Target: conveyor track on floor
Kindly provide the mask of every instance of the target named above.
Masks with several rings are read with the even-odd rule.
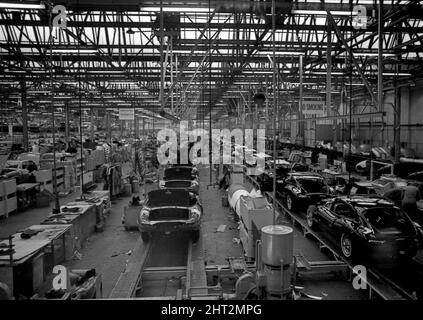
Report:
[[[367,283],[370,300],[375,294],[379,297],[385,300],[416,300],[416,297],[405,289],[398,282],[391,279],[375,268],[371,266],[367,266],[367,279],[363,279]],[[320,248],[329,250],[336,260],[342,261],[346,263],[352,272],[354,265],[352,262],[343,257],[338,248],[318,233],[310,229],[306,223],[306,220],[298,213],[291,212],[277,199],[273,199],[273,192],[266,192],[266,195],[271,202],[275,204],[279,214],[290,217],[294,225],[299,226],[304,236],[310,235],[318,241]],[[246,179],[255,187],[259,189],[259,185],[255,178],[251,176],[245,175]]]
[[[155,299],[162,299],[169,300],[180,299],[187,296],[207,296],[208,294],[206,271],[202,254],[201,244],[195,244],[191,241],[190,237],[183,234],[177,234],[173,236],[155,236],[146,244],[139,238],[125,269],[119,278],[109,297],[111,299],[140,299],[144,300]]]

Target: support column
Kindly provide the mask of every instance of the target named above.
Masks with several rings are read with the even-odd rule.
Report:
[[[92,143],[94,140],[94,114],[92,106],[90,109],[90,120],[91,124],[90,129],[90,139]]]
[[[383,110],[383,39],[383,0],[379,0],[378,13],[378,105],[377,107],[379,112]]]
[[[70,138],[70,109],[69,103],[65,103],[65,136],[66,142],[69,142]]]
[[[144,139],[145,133],[145,117],[143,117],[142,120],[142,135]]]
[[[106,136],[107,141],[112,142],[112,135],[111,120],[111,116],[110,111],[106,111],[106,126],[107,138]]]
[[[327,116],[331,115],[331,112],[330,113],[332,103],[331,98],[331,94],[332,88],[331,83],[332,61],[332,24],[328,24],[327,41],[327,47],[326,56],[327,64],[326,87],[326,106]],[[333,119],[333,147],[335,148],[338,137],[337,136],[337,119]],[[332,115],[335,115],[334,111],[333,113],[332,111]]]
[[[21,80],[20,85],[21,83],[21,93],[22,115],[23,135],[23,148],[27,151],[29,146],[28,129],[28,120],[27,99],[27,95],[26,84],[25,80]]]
[[[304,145],[304,122],[300,120],[304,119],[303,118],[303,57],[301,54],[299,57],[299,77],[300,81],[299,88],[299,95],[298,116],[298,130],[296,142],[297,144]]]
[[[139,137],[139,120],[135,112],[134,117],[134,130],[135,138],[138,139]]]
[[[395,76],[394,81],[395,94],[394,101],[394,122],[393,126],[394,138],[394,161],[397,165],[400,161],[401,137],[401,98],[402,88],[398,84],[398,78],[399,77]],[[397,56],[398,62],[396,65],[396,73],[400,73],[401,69],[400,65],[401,61],[401,56],[400,54]],[[399,32],[397,35],[397,45],[402,45],[402,38]]]

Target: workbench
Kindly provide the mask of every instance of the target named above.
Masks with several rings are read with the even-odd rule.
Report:
[[[61,206],[61,212],[58,214],[52,214],[48,216],[46,220],[41,223],[44,224],[55,223],[55,221],[60,220],[62,224],[68,221],[72,226],[74,238],[74,246],[76,250],[80,250],[84,241],[95,231],[97,220],[97,209],[94,204],[74,203]]]
[[[38,232],[27,239],[22,239],[21,235],[25,230],[22,230],[12,235],[12,239],[13,253],[11,257],[7,256],[0,256],[0,281],[9,286],[15,296],[21,294],[25,296],[32,296],[43,284],[45,275],[49,272],[54,265],[63,261],[66,244],[65,234],[71,229],[72,225],[66,224],[61,225],[34,225],[27,228]],[[9,246],[9,241],[5,240],[0,242],[0,246]]]
[[[88,205],[95,205],[97,213],[96,214],[96,226],[104,226],[106,215],[110,212],[111,208],[110,193],[109,191],[93,191],[87,194],[84,194],[84,198],[78,198],[73,201],[68,203],[67,206]]]

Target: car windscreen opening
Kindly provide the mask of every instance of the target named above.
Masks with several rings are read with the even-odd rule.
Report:
[[[186,180],[192,180],[193,176],[192,175],[192,168],[186,167],[173,167],[165,170],[164,174],[164,178],[167,180],[179,179]]]
[[[163,190],[155,190],[148,193],[148,204],[150,207],[165,206],[190,206],[190,199],[189,192],[185,190],[174,190],[165,189]]]
[[[316,178],[318,179],[312,179],[306,178],[308,179],[298,179],[298,181],[304,190],[308,193],[322,193],[322,192],[326,193],[328,190],[326,185],[323,180],[323,179]]]

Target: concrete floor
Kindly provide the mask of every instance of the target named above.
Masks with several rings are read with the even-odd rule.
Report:
[[[102,275],[103,287],[103,297],[108,297],[125,266],[139,236],[138,231],[126,231],[121,223],[123,207],[129,203],[131,197],[124,197],[114,201],[103,232],[93,234],[85,243],[81,251],[81,259],[69,261],[63,264],[72,269],[94,268]],[[224,191],[209,186],[209,168],[203,168],[200,173],[200,196],[204,209],[202,229],[202,242],[205,260],[207,265],[222,264],[227,264],[227,258],[232,257],[238,258],[243,256],[242,246],[232,240],[239,237],[238,232],[238,226],[228,208],[222,206],[221,198],[224,194]],[[324,278],[304,282],[306,292],[320,296],[326,299],[363,299],[363,294],[355,290],[345,281]],[[51,209],[32,209],[12,216],[8,219],[0,221],[0,236],[6,236],[16,231],[38,223],[49,214]],[[299,251],[310,261],[330,260],[328,256],[318,249],[317,243],[304,237],[296,230],[294,236],[294,250]],[[78,195],[74,194],[60,200],[63,204],[73,199]],[[226,225],[225,232],[215,232],[220,225]],[[212,172],[213,183],[216,173]],[[143,193],[143,188],[140,188],[141,198]]]
[[[243,252],[241,244],[234,242],[234,238],[239,239],[238,223],[234,221],[234,217],[227,207],[223,207],[221,199],[225,192],[218,189],[218,185],[214,188],[211,186],[207,187],[210,183],[209,168],[205,168],[200,171],[201,177],[201,182],[200,195],[204,211],[203,222],[202,227],[203,245],[205,252],[205,257],[207,265],[221,264],[228,264],[227,258],[232,257],[238,258],[243,257]],[[215,230],[221,225],[226,225],[225,232],[219,232]],[[215,183],[215,172],[212,172],[212,183]]]

